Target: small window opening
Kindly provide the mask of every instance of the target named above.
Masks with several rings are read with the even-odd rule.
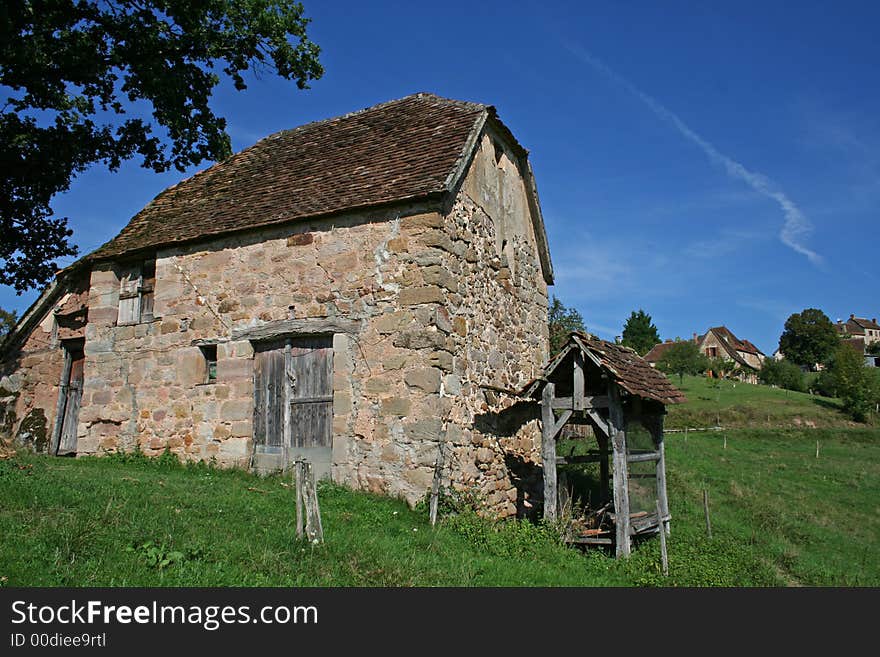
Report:
[[[202,345],[200,349],[205,360],[205,364],[206,366],[205,383],[212,383],[216,382],[217,368],[217,345]]]
[[[146,260],[138,265],[129,267],[121,276],[120,281],[119,310],[117,324],[122,325],[150,322],[154,320],[154,293],[156,273],[155,260]]]

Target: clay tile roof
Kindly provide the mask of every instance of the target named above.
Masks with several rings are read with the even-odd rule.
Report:
[[[879,325],[874,321],[870,319],[854,317],[850,320],[863,329],[871,329],[876,330],[880,329],[880,325]]]
[[[576,333],[571,336],[601,362],[602,366],[621,387],[631,394],[642,398],[655,400],[664,404],[683,403],[687,401],[683,393],[677,389],[665,375],[653,368],[632,349],[580,333]]]
[[[648,363],[656,363],[661,359],[668,348],[676,344],[676,342],[663,342],[665,343],[660,343],[651,348],[643,357]]]
[[[446,191],[467,151],[471,135],[494,110],[491,106],[446,99],[422,92],[347,115],[313,123],[271,135],[227,159],[163,191],[128,223],[121,233],[87,257],[91,260],[110,258],[131,252],[251,228],[355,209],[428,198]]]

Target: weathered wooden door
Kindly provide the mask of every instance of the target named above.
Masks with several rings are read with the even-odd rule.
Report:
[[[329,475],[332,440],[332,395],[333,363],[332,336],[308,336],[289,339],[283,342],[267,344],[257,348],[255,355],[255,408],[254,427],[255,453],[254,468],[263,472],[285,468],[297,458],[309,459],[317,476]]]
[[[62,403],[58,405],[61,409],[60,421],[61,426],[56,454],[61,455],[77,454],[77,427],[83,387],[84,355],[80,346],[68,348],[65,368],[68,368],[62,381],[67,380],[66,386],[63,382],[59,394],[63,396]]]

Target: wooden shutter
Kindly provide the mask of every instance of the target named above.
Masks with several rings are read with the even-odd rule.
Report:
[[[119,308],[117,321],[117,325],[137,323],[139,321],[140,307],[138,290],[141,282],[140,271],[140,267],[133,267],[121,272],[120,281],[120,289]]]

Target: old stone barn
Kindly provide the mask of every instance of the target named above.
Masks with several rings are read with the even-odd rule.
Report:
[[[532,504],[524,473],[541,459],[538,415],[522,417],[510,431],[491,420],[517,401],[511,393],[539,375],[547,358],[547,287],[553,276],[543,221],[527,153],[489,106],[418,94],[336,118],[280,132],[162,192],[112,240],[58,274],[4,342],[1,385],[2,437],[50,454],[83,455],[136,449],[155,456],[167,449],[185,460],[215,460],[223,465],[272,470],[302,455],[339,483],[418,501],[430,487],[439,462],[444,484],[475,492],[497,515],[510,515]]]

